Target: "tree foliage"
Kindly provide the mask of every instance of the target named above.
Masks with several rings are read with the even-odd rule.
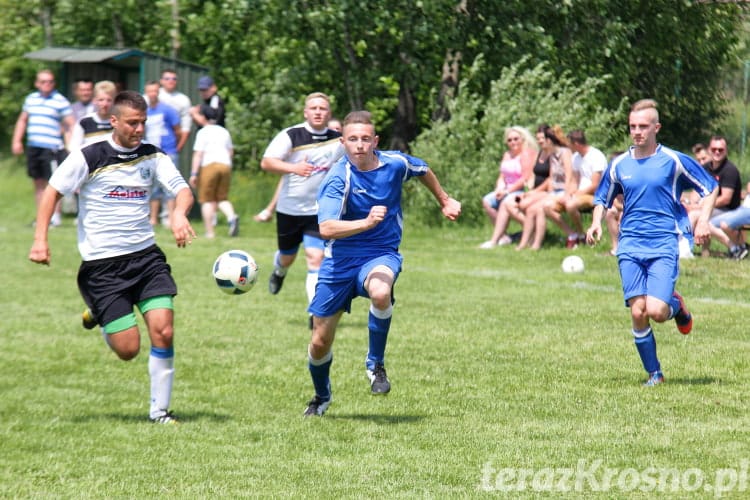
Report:
[[[545,69],[580,86],[589,78],[607,78],[606,85],[597,86],[596,101],[605,109],[617,109],[621,101],[650,96],[660,101],[664,123],[662,140],[681,147],[705,136],[725,109],[721,82],[736,45],[744,11],[736,4],[682,0],[618,2],[611,0],[407,0],[291,0],[286,2],[262,0],[113,0],[104,4],[90,0],[0,0],[0,83],[4,91],[0,98],[1,139],[6,138],[39,64],[22,59],[23,53],[51,44],[69,46],[133,47],[209,66],[224,96],[229,97],[229,124],[238,140],[238,163],[257,167],[257,158],[272,135],[282,127],[301,120],[301,98],[311,91],[322,90],[333,96],[336,115],[366,106],[377,117],[383,146],[406,149],[419,134],[431,128],[435,119],[448,117],[447,100],[459,90],[487,98],[503,71],[527,57],[534,63],[546,63]],[[469,70],[477,60],[485,62],[466,80]]]

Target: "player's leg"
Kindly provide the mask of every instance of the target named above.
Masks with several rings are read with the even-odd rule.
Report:
[[[660,384],[664,379],[657,353],[656,343],[647,309],[647,271],[645,267],[639,260],[633,259],[626,255],[619,258],[619,267],[622,283],[624,296],[631,313],[632,332],[634,343],[644,368],[649,376],[646,385],[648,386]]]
[[[167,295],[144,300],[138,304],[147,326],[151,343],[148,365],[150,380],[150,399],[149,418],[160,423],[171,423],[174,417],[169,410],[174,376],[173,317],[173,302],[172,297]]]
[[[312,302],[318,280],[320,267],[323,259],[325,242],[319,235],[316,228],[315,234],[304,234],[303,241],[307,268],[306,285],[306,291],[308,298],[308,303]]]
[[[693,323],[692,316],[686,306],[683,297],[674,289],[679,273],[679,263],[677,257],[671,255],[649,259],[647,285],[647,310],[649,317],[658,322],[663,322],[671,319],[675,320],[678,330],[685,335],[691,332]]]
[[[274,256],[273,270],[269,278],[269,293],[276,294],[282,289],[283,282],[289,268],[295,260],[297,255],[299,246],[303,240],[304,230],[303,217],[293,216],[282,213],[277,213],[277,239],[278,249]]]
[[[372,394],[387,394],[390,390],[390,384],[385,369],[385,353],[393,309],[393,287],[401,268],[401,256],[395,254],[382,256],[372,260],[361,268],[358,278],[358,283],[362,283],[362,288],[359,293],[370,298],[371,304],[368,316],[368,351],[365,361],[366,372],[371,385]]]

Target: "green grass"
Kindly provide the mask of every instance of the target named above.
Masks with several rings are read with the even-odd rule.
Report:
[[[184,420],[178,428],[148,424],[147,338],[137,359],[127,363],[117,360],[97,335],[80,327],[81,300],[74,282],[79,261],[72,221],[51,232],[52,266],[44,267],[27,262],[33,212],[31,184],[16,163],[0,166],[0,248],[6,268],[0,294],[0,497],[37,498],[385,497],[481,497],[493,495],[500,469],[532,474],[512,497],[561,497],[558,485],[565,468],[599,469],[568,495],[590,498],[705,497],[714,493],[659,482],[656,492],[630,491],[627,470],[673,469],[686,478],[697,468],[712,485],[716,472],[730,467],[738,473],[750,454],[748,330],[749,263],[712,258],[684,262],[679,287],[695,315],[695,333],[683,338],[671,322],[654,326],[667,383],[651,390],[640,386],[645,377],[633,345],[614,259],[602,256],[603,248],[577,250],[588,265],[583,275],[563,275],[559,264],[567,252],[552,238],[542,252],[482,251],[475,248],[490,232],[457,226],[437,231],[407,226],[402,251],[406,261],[398,286],[387,364],[394,390],[386,397],[371,397],[364,373],[367,301],[358,299],[338,330],[332,374],[334,402],[322,419],[302,419],[301,414],[312,391],[306,364],[307,340],[303,265],[295,264],[279,296],[269,296],[265,284],[275,246],[274,227],[250,221],[265,199],[246,199],[240,238],[199,239],[186,249],[177,249],[165,230],[156,235],[170,261],[180,292],[176,300],[176,376],[172,407]],[[211,281],[210,267],[217,254],[234,246],[252,252],[262,268],[258,288],[243,296],[224,296]],[[549,493],[534,491],[545,486],[545,472],[554,469]],[[606,467],[617,473],[609,486],[601,484]],[[724,497],[743,497],[742,482]]]

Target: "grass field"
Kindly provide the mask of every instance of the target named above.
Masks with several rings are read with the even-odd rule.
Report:
[[[549,247],[538,253],[476,249],[490,232],[457,226],[438,231],[407,226],[402,251],[406,260],[399,284],[386,361],[394,390],[385,397],[371,397],[364,371],[367,302],[360,298],[339,328],[332,371],[334,402],[323,418],[304,419],[300,416],[312,391],[306,364],[307,328],[303,265],[294,265],[279,296],[270,296],[265,287],[275,245],[274,227],[251,222],[251,213],[262,201],[241,203],[243,219],[240,238],[197,239],[188,249],[177,249],[163,229],[157,236],[170,261],[180,292],[176,300],[176,375],[172,406],[184,422],[177,427],[148,424],[147,338],[134,362],[120,362],[98,335],[80,328],[82,303],[74,282],[79,260],[72,221],[51,232],[52,266],[44,267],[27,262],[33,212],[30,182],[19,168],[0,167],[0,254],[5,265],[0,293],[0,498],[193,498],[278,497],[371,498],[552,497],[623,498],[747,497],[750,450],[748,331],[749,262],[712,258],[684,262],[679,287],[696,317],[693,335],[682,337],[671,322],[654,326],[667,383],[647,390],[640,385],[646,379],[631,339],[627,309],[623,307],[615,260],[601,255],[605,247],[576,250],[588,266],[582,275],[564,275],[559,268],[566,251],[551,238]],[[210,278],[211,263],[220,252],[235,247],[251,251],[261,266],[261,282],[249,295],[230,297],[219,292]]]

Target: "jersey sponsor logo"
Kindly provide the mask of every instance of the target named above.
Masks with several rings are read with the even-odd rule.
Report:
[[[117,154],[117,158],[118,158],[122,160],[131,160],[137,158],[139,155],[137,153],[129,154],[125,154],[119,153],[121,154]]]
[[[117,186],[104,195],[104,199],[146,199],[148,196],[148,190],[142,189],[128,189],[121,186]]]
[[[367,190],[364,188],[356,188],[358,189],[354,189],[353,192],[355,194],[367,194]]]

